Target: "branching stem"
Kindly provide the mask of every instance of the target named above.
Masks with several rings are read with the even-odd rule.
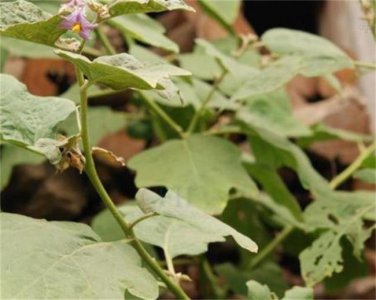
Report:
[[[99,25],[95,30],[95,32],[97,36],[106,50],[109,55],[113,55],[117,54],[116,50],[114,48],[111,44],[108,38],[105,33],[104,33],[102,28]]]
[[[106,206],[122,229],[126,237],[131,240],[131,242],[135,249],[144,261],[166,285],[177,298],[187,300],[189,298],[178,284],[166,275],[164,271],[157,262],[145,249],[141,243],[136,237],[132,229],[111,199],[105,189],[97,173],[94,161],[92,156],[89,136],[89,132],[87,116],[88,105],[87,90],[88,86],[85,82],[82,72],[76,67],[76,72],[77,78],[80,88],[81,110],[80,108],[81,130],[81,135],[86,162],[85,165],[85,171],[95,189]]]

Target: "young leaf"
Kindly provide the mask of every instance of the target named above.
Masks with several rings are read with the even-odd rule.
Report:
[[[0,35],[46,45],[53,47],[56,41],[66,30],[61,28],[60,26],[61,19],[59,15],[54,16],[42,10],[37,6],[27,1],[21,0],[10,2],[1,2],[0,5],[1,14],[0,19]]]
[[[147,189],[140,189],[136,195],[137,202],[139,206],[144,213],[155,213],[164,218],[155,219],[151,218],[138,224],[141,225],[145,222],[149,221],[149,225],[143,229],[143,237],[153,241],[152,244],[157,244],[162,247],[169,247],[169,251],[175,256],[189,252],[188,254],[197,254],[205,251],[208,243],[215,241],[224,241],[224,237],[228,236],[232,236],[237,243],[243,248],[252,252],[257,252],[258,247],[251,239],[245,236],[226,224],[190,205],[187,202],[172,191],[168,191],[164,198]],[[162,231],[163,235],[158,238],[154,234],[161,234],[160,232],[154,233],[153,229],[158,228]],[[193,243],[189,246],[188,239]],[[179,240],[184,245],[179,245]]]
[[[140,14],[136,15],[122,16],[109,20],[109,23],[123,32],[124,34],[144,43],[157,47],[170,51],[177,53],[179,50],[179,46],[169,39],[164,35],[165,31],[164,27],[159,23],[153,19],[146,15]]]
[[[295,286],[288,290],[287,290],[282,300],[312,300],[314,299],[313,290],[310,288],[303,287],[297,286]]]
[[[190,11],[194,11],[194,9],[186,4],[183,0],[113,0],[109,5],[109,11],[111,16],[113,17],[126,14],[133,14],[154,12],[158,12],[175,10],[180,9]]]
[[[71,113],[75,111],[75,106],[73,102],[67,99],[55,97],[38,97],[28,93],[26,86],[18,81],[13,76],[2,74],[0,76],[1,91],[0,102],[0,110],[1,138],[5,141],[37,152],[46,156],[52,163],[57,163],[60,158],[60,152],[57,144],[60,142],[53,139],[56,138],[56,126],[68,117]]]
[[[227,141],[216,137],[198,135],[194,135],[185,140],[175,140],[169,141],[162,145],[137,155],[129,161],[128,166],[137,172],[136,183],[138,187],[164,186],[177,192],[189,202],[204,210],[206,213],[216,214],[221,213],[225,207],[228,200],[228,195],[231,188],[236,188],[249,195],[256,193],[256,186],[246,173],[240,161],[240,153],[239,149]]]
[[[368,216],[374,214],[376,207],[373,194],[364,192],[352,193],[331,192],[318,198],[309,206],[305,212],[305,217],[307,225],[311,230],[322,229],[326,230],[311,246],[303,251],[299,256],[301,264],[303,278],[310,287],[321,281],[326,277],[331,275],[335,272],[341,272],[343,262],[340,241],[344,236],[352,243],[354,250],[354,254],[359,258],[364,246],[364,242],[369,238],[374,227],[365,228],[364,223]]]
[[[99,238],[87,225],[67,222],[49,222],[13,214],[1,213],[2,245],[1,254],[2,258],[1,285],[2,296],[6,298],[29,299],[75,299],[79,298],[92,299],[123,299],[125,290],[135,297],[147,299],[155,299],[158,295],[158,286],[156,280],[147,270],[142,267],[140,258],[136,252],[126,240],[110,243],[102,242]]]
[[[288,55],[292,54],[302,58],[303,69],[302,69],[301,74],[305,76],[319,76],[329,74],[345,68],[352,68],[355,66],[349,56],[332,43],[324,38],[305,32],[290,29],[276,28],[268,31],[261,37],[262,41],[272,52],[283,55]]]
[[[167,64],[160,64],[146,65],[140,62],[132,56],[124,53],[110,56],[103,56],[91,61],[82,55],[60,50],[56,50],[55,53],[79,67],[81,70],[87,77],[91,83],[99,83],[104,84],[116,90],[123,90],[128,88],[145,89],[163,88],[163,80],[167,80],[171,76],[189,76],[191,73],[180,68]]]

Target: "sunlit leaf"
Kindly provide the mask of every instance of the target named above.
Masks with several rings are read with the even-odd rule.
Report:
[[[357,179],[368,183],[372,183],[375,184],[376,182],[376,169],[366,168],[368,169],[362,169],[355,172],[353,176]]]
[[[1,285],[2,297],[17,299],[75,299],[79,298],[92,299],[124,299],[125,290],[137,298],[155,299],[158,295],[158,286],[156,280],[147,270],[142,267],[140,258],[127,240],[111,243],[102,242],[98,236],[86,225],[77,223],[63,222],[49,222],[19,215],[2,213],[1,218],[2,243],[1,250]]]
[[[256,188],[253,182],[247,175],[240,161],[240,152],[238,148],[226,140],[214,137],[199,135],[194,135],[184,140],[175,140],[169,141],[160,146],[148,150],[137,155],[129,161],[128,166],[136,171],[136,186],[143,187],[164,186],[175,191],[189,202],[209,213],[221,213],[227,203],[230,189],[235,188],[247,194],[255,194]]]

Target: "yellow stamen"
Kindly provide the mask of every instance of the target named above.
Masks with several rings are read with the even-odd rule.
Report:
[[[79,33],[81,30],[81,24],[80,23],[76,23],[72,28],[72,31],[76,33]]]

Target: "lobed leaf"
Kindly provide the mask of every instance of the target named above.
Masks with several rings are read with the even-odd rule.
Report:
[[[1,284],[2,296],[6,298],[23,299],[75,299],[79,298],[92,299],[124,299],[125,290],[134,297],[146,299],[155,299],[158,295],[158,287],[157,282],[151,274],[142,266],[140,257],[126,240],[110,243],[103,242],[87,225],[68,222],[49,222],[14,214],[2,213],[1,218],[2,241],[1,252]]]
[[[59,141],[55,140],[57,134],[56,129],[57,125],[68,117],[71,113],[75,111],[75,106],[73,102],[67,99],[56,97],[39,97],[28,93],[26,86],[18,81],[13,76],[2,74],[0,76],[1,93],[0,98],[0,110],[1,138],[3,140],[39,153],[45,155],[52,163],[57,163],[60,158],[60,152],[58,148]]]
[[[301,264],[303,278],[310,287],[321,281],[326,277],[330,276],[335,272],[341,272],[343,267],[342,249],[340,242],[343,237],[347,238],[353,246],[354,253],[359,259],[364,246],[364,242],[370,237],[372,231],[375,227],[365,227],[364,221],[369,219],[369,216],[374,214],[376,207],[373,194],[364,192],[351,193],[339,192],[332,192],[321,196],[309,206],[305,212],[305,216],[307,227],[311,230],[325,230],[323,234],[308,248],[303,251],[299,257]]]
[[[57,40],[66,30],[60,27],[61,18],[58,14],[54,16],[44,11],[32,3],[22,0],[19,0],[11,2],[0,2],[0,8],[1,12],[0,19],[0,35],[4,36],[46,45],[53,46]]]
[[[84,73],[91,83],[100,83],[108,86],[116,90],[123,90],[128,88],[141,89],[151,89],[158,88],[163,89],[163,81],[168,79],[171,76],[189,76],[191,73],[180,68],[167,64],[153,64],[145,65],[132,56],[125,53],[109,56],[103,56],[91,61],[82,55],[60,50],[56,50],[55,53],[78,67]]]
[[[166,142],[162,145],[138,154],[129,161],[128,166],[137,172],[136,177],[136,186],[143,187],[164,186],[177,192],[189,202],[195,205],[208,213],[215,214],[221,213],[225,207],[229,197],[229,192],[231,188],[236,188],[248,195],[254,195],[256,192],[256,186],[246,173],[241,163],[239,149],[227,141],[221,138],[199,135],[194,135],[184,140],[174,140]]]

